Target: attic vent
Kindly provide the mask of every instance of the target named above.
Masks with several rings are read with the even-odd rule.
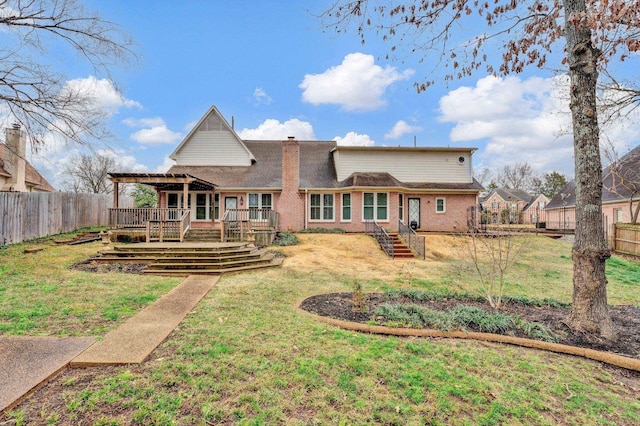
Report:
[[[211,114],[200,126],[198,129],[200,131],[209,131],[224,130],[223,122],[217,115]]]
[[[458,159],[458,163],[460,164],[464,164],[465,160],[466,159],[462,156],[459,156]]]

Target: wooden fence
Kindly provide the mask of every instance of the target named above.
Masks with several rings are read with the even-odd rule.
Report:
[[[611,237],[613,251],[640,257],[640,225],[636,225],[617,223],[612,224],[613,231]]]
[[[38,193],[0,192],[0,245],[18,243],[25,240],[68,232],[84,227],[97,226],[107,226],[109,218],[108,208],[112,207],[113,195],[101,194],[55,193]],[[120,205],[133,204],[133,200],[129,197],[121,197]]]

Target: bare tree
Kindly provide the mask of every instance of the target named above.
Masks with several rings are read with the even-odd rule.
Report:
[[[390,5],[382,0],[339,1],[323,14],[326,24],[341,32],[354,22],[363,44],[371,31],[390,43],[388,58],[396,59],[401,55],[417,55],[422,64],[435,64],[433,70],[424,72],[425,80],[414,83],[419,92],[436,83],[436,67],[442,67],[445,81],[467,77],[476,72],[500,75],[522,72],[526,66],[545,67],[553,50],[565,53],[563,64],[568,68],[574,145],[576,191],[576,236],[573,248],[573,306],[567,322],[572,328],[613,339],[617,336],[607,308],[605,261],[611,255],[605,240],[601,219],[602,174],[599,141],[598,110],[596,100],[599,70],[606,70],[608,62],[638,59],[629,53],[640,51],[640,3],[621,0],[496,0],[492,2],[461,0],[403,0]],[[463,30],[477,27],[479,17],[484,18],[486,27],[470,37]],[[502,55],[491,56],[488,47],[498,47]]]
[[[20,123],[29,135],[32,146],[36,148],[43,143],[44,134],[54,132],[68,140],[85,143],[102,138],[108,133],[104,127],[105,114],[97,105],[91,93],[68,85],[64,74],[56,70],[53,62],[54,52],[75,51],[91,66],[96,74],[105,76],[110,79],[110,69],[117,64],[136,59],[132,42],[115,24],[88,12],[75,0],[0,0],[0,94],[0,104],[9,120]]]
[[[640,212],[640,146],[631,151],[626,156],[620,157],[612,143],[605,144],[604,154],[609,162],[609,166],[605,169],[603,178],[604,188],[613,193],[617,194],[622,198],[629,198],[629,206],[630,222],[637,225]]]
[[[512,189],[519,189],[527,191],[531,189],[535,175],[532,166],[526,162],[523,163],[517,162],[511,165],[506,165],[499,171],[497,179],[499,186]]]
[[[66,185],[75,192],[104,193],[104,194],[113,193],[113,185],[108,177],[108,173],[113,171],[119,168],[116,159],[112,156],[100,154],[91,155],[85,154],[72,156],[69,163],[63,171],[71,178]],[[122,194],[127,191],[127,185],[119,185],[119,193]]]

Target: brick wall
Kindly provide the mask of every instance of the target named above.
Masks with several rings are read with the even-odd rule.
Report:
[[[280,230],[290,230],[294,231],[303,229],[304,225],[304,195],[299,192],[299,150],[300,150],[298,141],[290,137],[289,139],[282,142],[282,192],[277,198],[275,209],[280,213]]]

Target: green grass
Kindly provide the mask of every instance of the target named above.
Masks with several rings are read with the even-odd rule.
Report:
[[[552,425],[637,424],[640,420],[640,402],[634,392],[603,365],[579,358],[505,345],[458,340],[386,337],[341,330],[297,313],[293,306],[301,299],[320,292],[349,291],[356,279],[348,262],[332,270],[324,268],[303,269],[285,266],[252,273],[225,275],[144,365],[67,370],[7,415],[15,424],[77,424],[125,425],[216,424],[333,424]],[[72,248],[48,247],[41,256],[62,261],[57,266],[21,254],[20,248],[0,255],[12,278],[0,277],[1,287],[15,299],[26,298],[21,311],[45,312],[25,334],[69,335],[66,322],[58,318],[64,308],[71,316],[84,313],[72,330],[108,330],[129,314],[126,307],[147,304],[146,295],[161,294],[176,284],[177,280],[115,274],[87,274],[67,270],[65,266],[96,251],[100,245]],[[568,251],[565,243],[541,240],[538,256],[527,255],[528,274],[510,278],[519,285],[515,298],[570,300],[570,259],[560,258]],[[473,279],[450,262],[417,262],[416,273],[422,290],[445,288],[452,292],[475,294]],[[638,303],[640,290],[611,276],[609,287],[619,303]],[[396,285],[400,272],[388,279],[359,279],[365,293]],[[1,298],[0,311],[3,315],[15,308]],[[547,271],[556,271],[558,276],[542,281]],[[13,317],[2,322],[10,325],[20,321]],[[119,316],[117,321],[105,317],[105,312]],[[42,318],[54,320],[51,325],[41,325]],[[38,291],[43,283],[52,288],[46,292]]]

